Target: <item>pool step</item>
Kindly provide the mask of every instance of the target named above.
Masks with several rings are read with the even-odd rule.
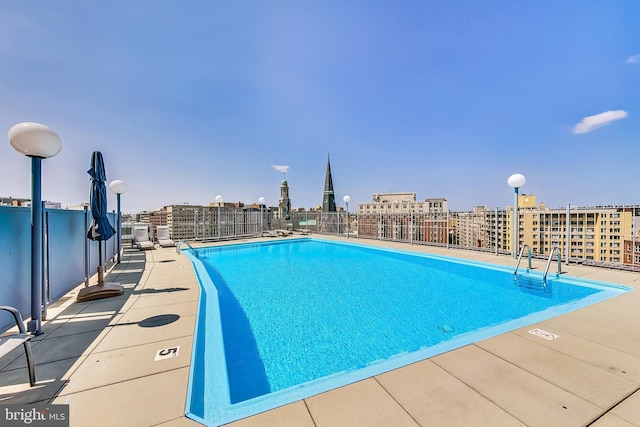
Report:
[[[523,288],[535,290],[544,291],[545,287],[543,279],[539,277],[534,277],[526,275],[522,275],[518,274],[515,278],[515,285]]]

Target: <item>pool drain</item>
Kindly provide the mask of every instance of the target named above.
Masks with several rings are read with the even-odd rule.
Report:
[[[452,326],[445,324],[443,325],[438,326],[438,327],[439,330],[444,333],[450,333],[454,331],[454,329]]]

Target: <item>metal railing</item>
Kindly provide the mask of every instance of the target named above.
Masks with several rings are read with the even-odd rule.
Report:
[[[196,257],[198,256],[197,253],[191,245],[190,243],[184,240],[180,240],[176,246],[176,251],[179,255],[180,254],[182,253],[181,246],[184,245],[188,247],[193,252]]]
[[[525,248],[528,248],[528,269],[531,270],[532,268],[532,254],[530,246],[526,244],[524,245],[523,245],[519,253],[519,254],[513,274],[516,275],[523,255],[524,253]]]
[[[277,219],[271,210],[249,210],[222,208],[219,213],[214,207],[195,210],[191,217],[173,218],[172,237],[175,241],[184,240],[204,242],[262,236],[264,230],[284,229],[305,230],[313,234],[406,243],[410,245],[422,245],[470,250],[504,255],[512,253],[513,231],[513,214],[511,209],[498,209],[478,208],[471,211],[349,213],[345,212],[293,211],[287,219]],[[640,207],[624,205],[586,208],[572,207],[566,209],[520,208],[519,213],[519,241],[531,248],[531,258],[546,260],[552,248],[557,247],[567,263],[577,263],[636,271],[640,271]]]
[[[557,274],[562,274],[561,260],[561,256],[560,249],[557,247],[552,248],[552,249],[546,264],[543,276],[543,282],[546,287],[546,279],[550,266],[553,256],[554,252],[557,252],[557,268],[558,266]]]

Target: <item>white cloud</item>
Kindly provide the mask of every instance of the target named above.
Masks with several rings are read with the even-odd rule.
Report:
[[[640,63],[640,54],[636,55],[634,55],[629,57],[625,62],[627,64],[631,64]]]
[[[285,173],[287,173],[290,167],[287,165],[272,165],[273,169],[284,174]]]
[[[596,129],[606,125],[616,120],[622,119],[627,117],[628,113],[623,110],[616,110],[614,111],[608,111],[595,115],[584,117],[581,122],[575,125],[573,129],[573,134],[581,134],[588,133]]]

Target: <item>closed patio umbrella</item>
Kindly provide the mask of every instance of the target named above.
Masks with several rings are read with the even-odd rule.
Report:
[[[107,214],[106,173],[102,154],[98,151],[92,153],[91,163],[91,167],[87,172],[91,177],[91,183],[90,202],[93,221],[87,233],[88,238],[95,241],[106,241],[115,234],[115,230],[108,221]],[[103,262],[100,256],[100,264]]]
[[[87,172],[91,177],[90,205],[93,220],[87,233],[87,238],[98,242],[98,254],[99,260],[98,271],[98,281],[97,285],[90,286],[83,289],[79,292],[77,299],[78,302],[118,295],[123,293],[122,286],[118,283],[104,283],[104,267],[102,264],[102,242],[107,240],[113,236],[116,232],[109,222],[107,215],[107,208],[106,175],[102,153],[98,151],[94,151],[91,158],[91,167]]]

